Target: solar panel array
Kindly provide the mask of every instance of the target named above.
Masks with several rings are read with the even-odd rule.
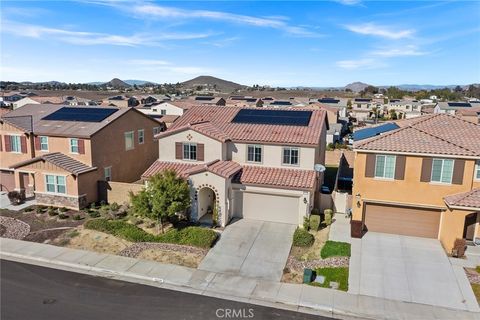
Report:
[[[458,102],[448,102],[448,106],[451,107],[471,107],[471,104],[470,103]]]
[[[319,102],[324,103],[328,103],[337,104],[340,100],[332,98],[322,98],[318,100]]]
[[[194,100],[209,101],[214,99],[214,97],[210,96],[199,96],[194,98],[196,99]]]
[[[107,108],[98,108],[86,107],[88,108],[80,107],[62,107],[56,111],[42,118],[42,120],[61,121],[66,121],[89,122],[100,122],[114,113],[119,109]]]
[[[374,127],[362,129],[358,130],[353,133],[353,139],[354,141],[358,141],[372,137],[376,136],[389,131],[394,130],[399,128],[398,124],[392,123],[388,123]]]
[[[372,99],[364,98],[355,98],[355,101],[360,102],[370,102],[371,100]]]
[[[290,101],[275,101],[269,104],[272,105],[279,105],[288,106],[292,105]]]
[[[312,111],[292,111],[282,110],[248,109],[241,109],[236,115],[232,121],[232,123],[254,124],[277,125],[302,126],[308,126],[309,122],[312,115]]]

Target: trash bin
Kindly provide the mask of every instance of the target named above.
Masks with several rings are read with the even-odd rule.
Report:
[[[313,281],[314,279],[314,271],[311,269],[306,268],[305,270],[304,268],[303,283],[309,283]]]

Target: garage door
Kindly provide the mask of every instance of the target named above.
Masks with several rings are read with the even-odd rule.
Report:
[[[236,192],[235,199],[235,208],[234,212],[236,217],[258,220],[277,222],[293,224],[297,225],[299,222],[299,197],[295,197],[281,196],[257,193],[240,192]]]
[[[437,238],[439,229],[441,211],[419,208],[402,207],[373,204],[367,204],[365,212],[365,225],[368,231],[403,235],[430,238]]]
[[[15,180],[13,171],[2,171],[4,170],[0,171],[0,191],[13,191],[15,187]]]

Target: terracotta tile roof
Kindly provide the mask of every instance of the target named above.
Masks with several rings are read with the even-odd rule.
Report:
[[[198,165],[194,164],[176,162],[172,162],[162,161],[157,160],[142,174],[142,178],[148,178],[156,174],[165,170],[172,170],[176,171],[179,176],[186,178],[188,175],[186,171],[193,168],[194,167]]]
[[[416,118],[409,122],[403,122],[401,128],[354,144],[354,148],[358,150],[366,150],[415,153],[466,156],[471,156],[476,157],[480,156],[480,125],[475,124],[447,114],[434,114]]]
[[[187,170],[186,173],[190,175],[198,173],[205,171],[208,171],[218,175],[225,178],[229,178],[230,177],[242,169],[242,166],[236,162],[232,161],[227,161],[215,160],[208,163],[198,165],[192,168]]]
[[[263,185],[273,187],[299,189],[312,189],[315,185],[316,173],[312,170],[289,169],[255,166],[242,166],[242,170],[234,177],[233,182],[244,184]]]
[[[456,194],[445,197],[444,198],[445,203],[450,207],[458,207],[473,208],[480,209],[480,187],[464,193]]]
[[[63,104],[65,100],[64,97],[60,96],[35,96],[31,97],[26,97],[33,100],[41,104]]]
[[[159,138],[169,136],[176,133],[187,130],[192,130],[200,133],[211,138],[219,141],[224,142],[231,140],[229,136],[214,125],[210,122],[205,121],[203,122],[189,124],[173,129],[173,125],[171,129],[161,133],[160,133],[154,137]]]
[[[24,161],[18,163],[12,166],[12,168],[17,168],[22,167],[26,165],[40,161],[48,162],[59,167],[72,174],[77,175],[88,172],[96,170],[98,168],[89,166],[60,152],[56,152],[54,153],[50,153],[40,156]]]
[[[183,100],[175,100],[173,101],[165,101],[161,103],[167,103],[175,106],[184,110],[187,110],[196,105],[199,105],[190,100],[189,101]]]
[[[321,138],[322,129],[327,125],[325,111],[321,110],[312,110],[312,115],[308,126],[293,126],[275,125],[253,124],[233,123],[231,122],[241,108],[233,107],[205,106],[195,106],[188,110],[183,116],[179,118],[167,132],[180,128],[189,124],[208,121],[222,132],[226,134],[232,141],[241,142],[254,142],[275,143],[303,145],[318,145]],[[290,111],[292,109],[281,109]],[[291,111],[302,110],[296,109]]]
[[[172,123],[176,121],[180,116],[178,115],[163,115],[157,120],[168,123]]]

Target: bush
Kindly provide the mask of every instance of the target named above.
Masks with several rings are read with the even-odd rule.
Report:
[[[25,198],[25,197],[24,193],[17,191],[9,191],[7,195],[9,200],[12,205],[18,205],[24,202]]]
[[[310,227],[310,222],[309,218],[305,216],[304,219],[303,224],[303,228],[307,231],[309,231]]]
[[[171,243],[185,245],[189,245],[204,248],[210,248],[218,236],[213,230],[197,227],[188,227],[180,230],[172,229],[163,234],[156,236],[146,232],[140,228],[132,224],[123,221],[117,220],[95,219],[97,220],[90,220],[85,223],[85,228],[99,231],[109,233],[129,241],[136,242],[156,242]]]
[[[327,226],[331,224],[332,223],[332,219],[333,211],[330,209],[325,209],[324,212],[324,221]]]
[[[58,211],[53,208],[54,207],[49,207],[47,210],[48,215],[53,217],[54,216],[58,215]]]
[[[313,208],[311,211],[311,215],[318,215],[319,217],[320,213],[320,210],[317,208]]]
[[[36,206],[35,209],[35,213],[38,214],[43,214],[45,212],[43,208],[40,206]]]
[[[314,236],[307,231],[307,230],[301,228],[297,228],[294,233],[293,238],[293,245],[299,247],[304,247],[311,246],[314,242]]]
[[[63,220],[68,218],[68,215],[67,215],[63,213],[62,213],[58,215],[58,218]]]
[[[323,247],[320,254],[322,259],[329,258],[327,257],[341,256],[350,257],[351,253],[351,246],[349,243],[333,241],[328,240]]]
[[[24,212],[31,212],[35,210],[35,207],[28,207],[24,209]]]
[[[94,210],[89,210],[88,213],[89,217],[94,218],[96,218],[100,217],[100,213],[98,211]]]
[[[315,231],[319,231],[318,230],[320,226],[320,216],[318,215],[311,215],[310,218],[310,229]]]
[[[58,211],[63,212],[67,212],[69,209],[65,207],[63,207],[58,209],[60,210]]]
[[[114,212],[118,211],[120,209],[120,205],[115,202],[111,204],[110,205],[110,210]]]
[[[78,221],[83,219],[83,217],[78,214],[75,214],[75,216],[74,214],[72,218],[74,218],[72,219]]]

